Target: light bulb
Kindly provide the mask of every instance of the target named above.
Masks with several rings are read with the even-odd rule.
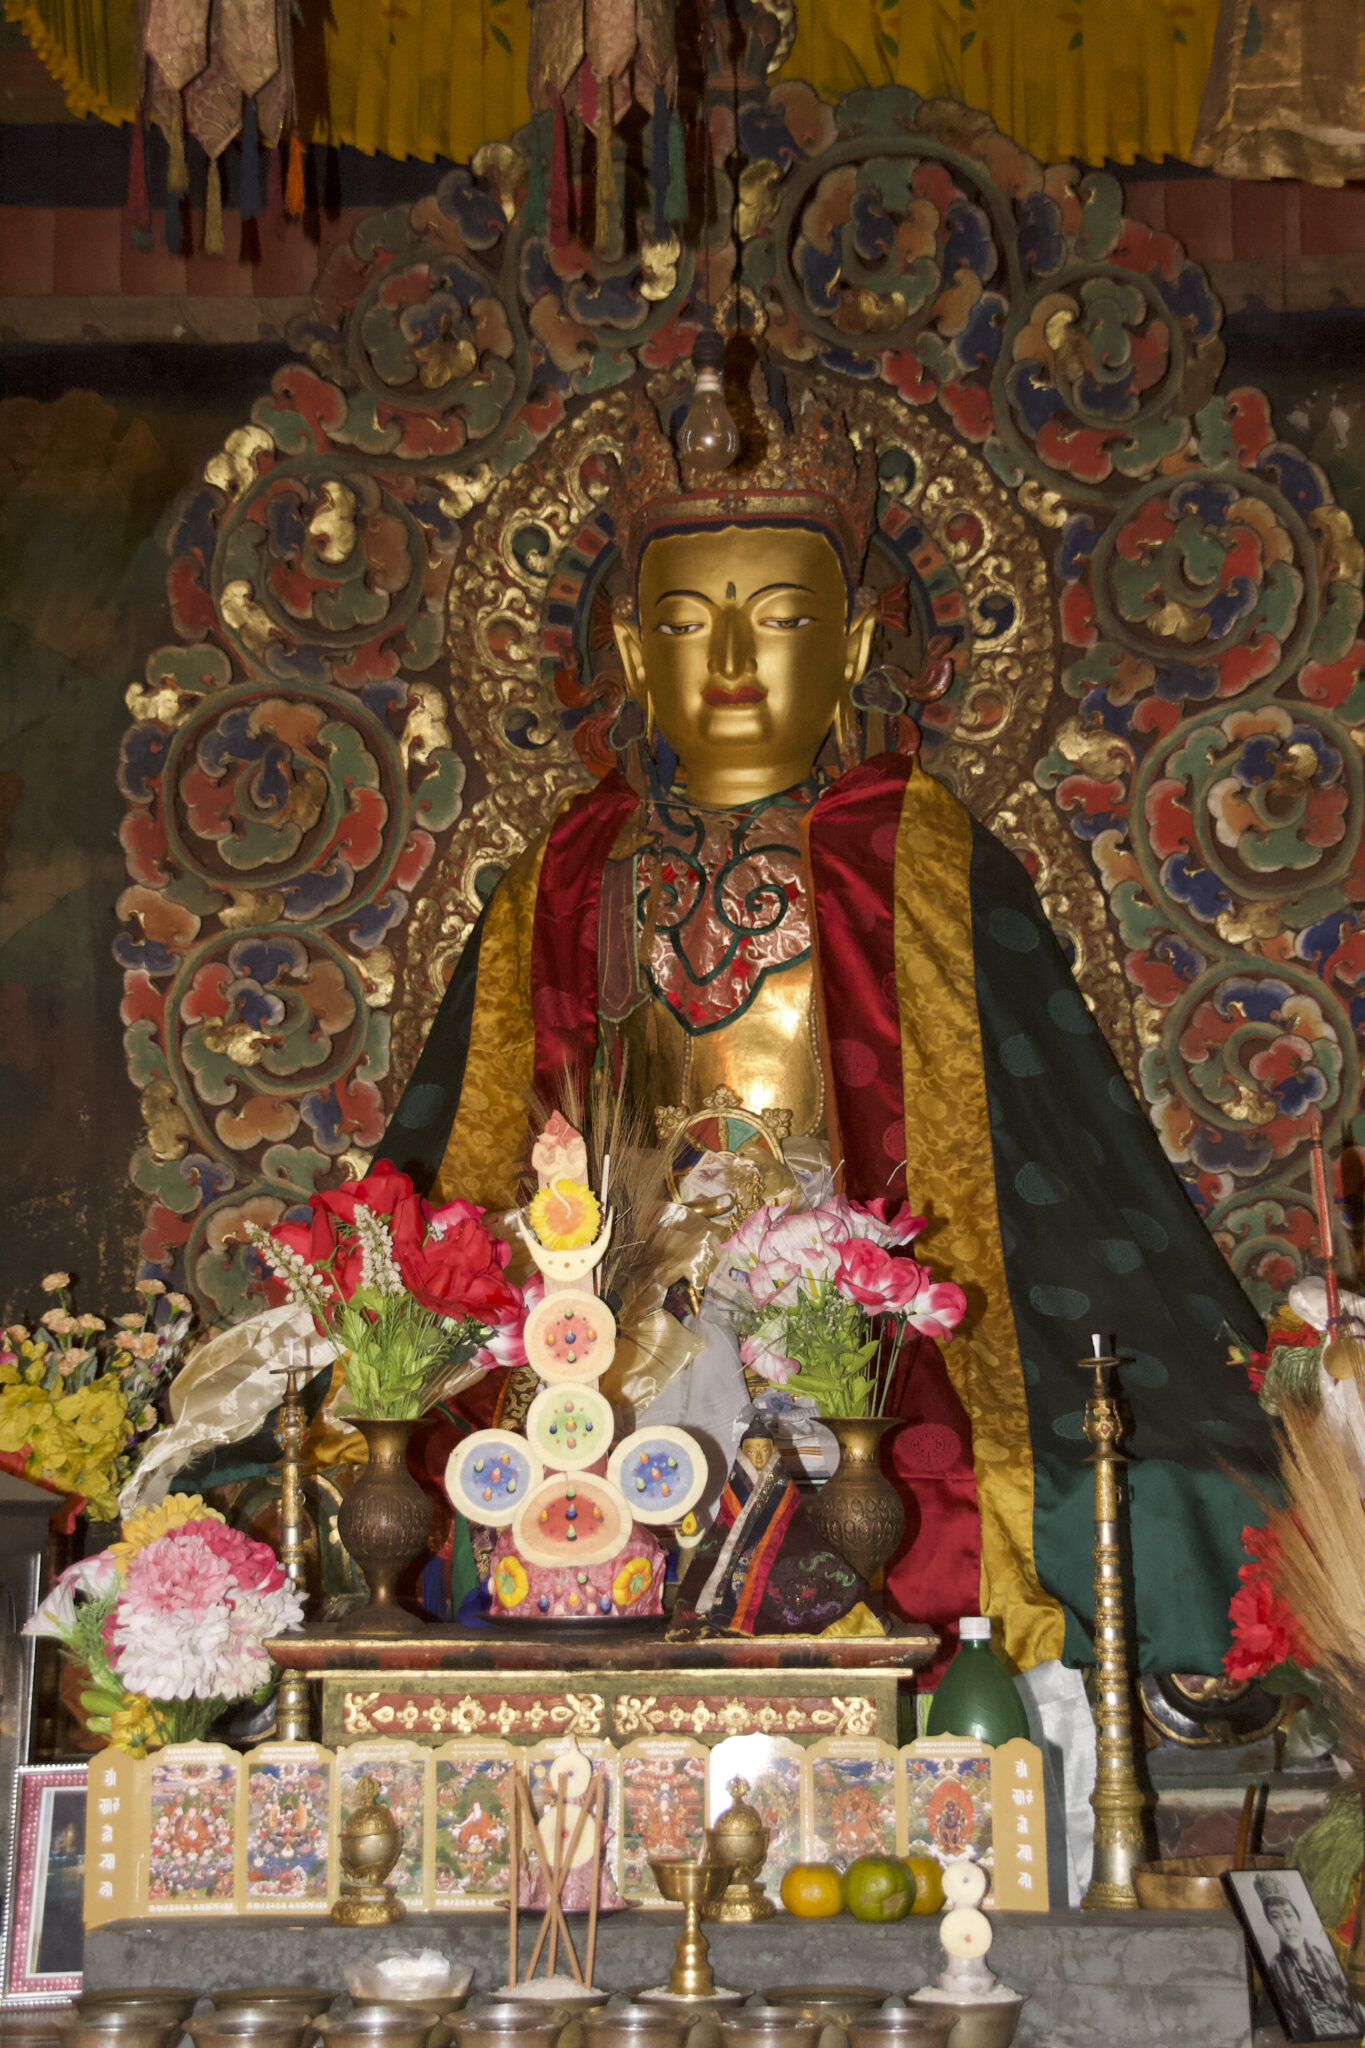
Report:
[[[689,470],[716,474],[730,467],[740,454],[741,436],[725,401],[723,382],[724,344],[720,336],[711,332],[700,334],[691,352],[695,376],[694,397],[677,436],[678,455]]]

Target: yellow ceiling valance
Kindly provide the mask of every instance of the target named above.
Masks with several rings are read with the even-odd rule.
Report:
[[[781,76],[808,79],[829,99],[860,85],[903,83],[926,97],[951,96],[990,113],[999,127],[1044,162],[1073,156],[1089,162],[1189,155],[1213,45],[1218,0],[1006,0],[799,0],[797,37]],[[466,160],[483,141],[504,137],[529,117],[526,77],[529,13],[526,0],[406,0],[403,7],[381,7],[372,0],[330,0],[321,29],[325,91],[310,93],[307,63],[300,63],[300,103],[314,103],[305,138],[402,158]],[[115,121],[131,119],[136,83],[137,11],[135,0],[4,0],[7,15],[21,24],[64,89],[73,111]]]

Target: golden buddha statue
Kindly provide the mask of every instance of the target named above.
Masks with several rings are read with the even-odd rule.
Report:
[[[1231,1374],[1209,1376],[1224,1324],[1255,1340],[1258,1321],[1183,1192],[1090,1014],[1021,866],[915,758],[911,720],[892,723],[908,748],[870,753],[857,691],[872,658],[875,620],[858,587],[877,507],[874,453],[855,449],[827,397],[811,385],[782,406],[761,401],[741,460],[722,475],[689,471],[643,398],[629,423],[612,510],[633,596],[618,605],[617,644],[639,718],[631,759],[569,802],[505,875],[475,930],[380,1150],[424,1185],[500,1208],[516,1201],[532,1091],[553,1102],[566,1072],[582,1090],[597,1062],[660,1111],[698,1111],[723,1084],[751,1116],[789,1131],[807,1174],[824,1140],[835,1185],[857,1202],[909,1203],[929,1215],[921,1256],[968,1291],[969,1315],[944,1354],[923,1338],[905,1356],[891,1459],[909,1505],[909,1545],[887,1576],[890,1604],[939,1626],[970,1610],[997,1614],[1019,1665],[1090,1658],[1091,1495],[1079,1441],[1079,1360],[1095,1330],[1120,1333],[1134,1412],[1132,1490],[1138,1640],[1143,1669],[1216,1669],[1246,1506],[1226,1466],[1262,1456],[1264,1428]],[[732,1423],[748,1412],[735,1356]]]

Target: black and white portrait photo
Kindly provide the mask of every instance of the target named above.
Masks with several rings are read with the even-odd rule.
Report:
[[[1283,2032],[1292,2043],[1310,2043],[1359,2037],[1365,2022],[1365,2012],[1355,2003],[1340,1964],[1326,1936],[1303,1879],[1296,1870],[1228,1872],[1224,1880],[1241,1917]]]

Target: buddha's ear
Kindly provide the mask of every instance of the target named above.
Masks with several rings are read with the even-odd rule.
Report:
[[[875,603],[869,603],[855,613],[846,634],[845,647],[846,654],[844,678],[845,690],[851,689],[866,672],[870,664],[873,639],[878,622]]]
[[[629,598],[623,595],[615,598],[612,605],[612,620],[614,637],[630,696],[643,707],[647,704],[647,691],[644,678],[644,659],[642,638],[637,616]]]

